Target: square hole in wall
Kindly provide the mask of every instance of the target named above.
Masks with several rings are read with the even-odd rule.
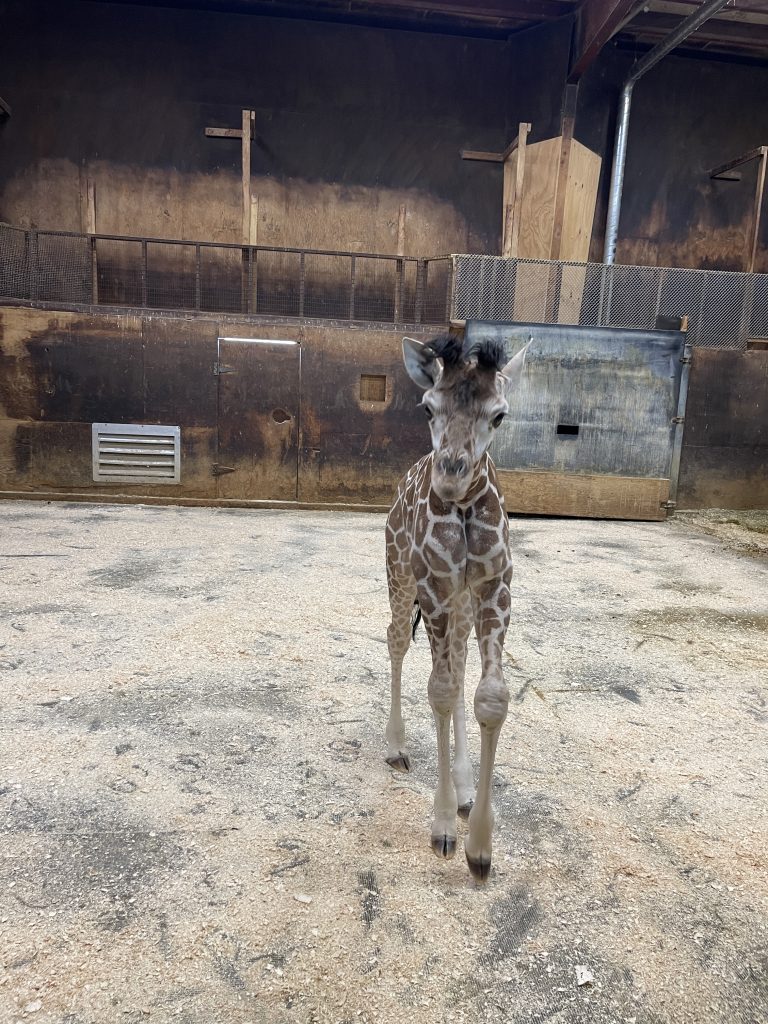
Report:
[[[579,426],[574,424],[569,424],[559,423],[556,428],[556,432],[558,436],[567,437],[574,437],[579,435]]]
[[[382,375],[362,374],[360,380],[360,400],[371,402],[386,402],[386,376]]]

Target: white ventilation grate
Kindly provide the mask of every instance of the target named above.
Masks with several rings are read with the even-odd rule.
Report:
[[[137,483],[178,484],[180,480],[180,428],[176,426],[131,424],[93,423],[92,429],[93,481],[108,483]]]

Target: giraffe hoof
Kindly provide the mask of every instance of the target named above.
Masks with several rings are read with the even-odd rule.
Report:
[[[467,863],[470,871],[474,878],[481,882],[485,882],[490,874],[491,864],[491,857],[480,856],[476,858],[466,854]]]
[[[459,806],[457,812],[460,817],[465,820],[468,820],[471,811],[474,803],[473,799]]]
[[[446,859],[453,859],[456,849],[456,838],[443,834],[437,836],[433,836],[431,841],[432,849],[436,856]]]
[[[410,756],[401,752],[396,756],[386,758],[386,763],[395,770],[403,772],[409,772],[411,767]]]

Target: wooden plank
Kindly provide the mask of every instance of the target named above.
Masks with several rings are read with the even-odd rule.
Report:
[[[663,521],[668,514],[661,504],[669,499],[669,481],[665,479],[595,475],[581,475],[536,471],[497,470],[507,512],[530,514],[630,520]]]
[[[250,244],[251,207],[251,127],[255,117],[255,112],[248,110],[242,110],[242,130],[240,134],[242,141],[242,241],[245,245]]]
[[[405,255],[405,233],[406,211],[406,205],[400,203],[398,217],[397,240],[397,255],[401,256]]]
[[[205,135],[209,137],[237,138],[241,138],[243,134],[242,129],[205,127]]]
[[[468,150],[465,149],[460,151],[461,159],[470,160],[491,162],[504,163],[504,153]]]
[[[563,260],[585,262],[588,258],[597,198],[597,193],[602,160],[600,156],[594,153],[574,139],[571,143],[559,252],[552,256]]]
[[[736,158],[709,171],[709,178],[717,178],[736,167],[755,159],[765,158],[765,156],[768,151],[768,146],[760,146]],[[740,180],[740,175],[739,178],[729,178],[726,180]]]
[[[747,255],[747,272],[754,272],[759,237],[762,208],[766,178],[766,169],[768,148],[761,147],[762,151],[756,185],[754,212],[750,243]]]
[[[0,96],[0,117],[11,117],[11,109],[9,105]]]
[[[560,155],[560,138],[555,138],[527,146],[526,154],[525,183],[521,203],[521,217],[518,256],[533,259],[549,259],[554,221],[554,206]]]
[[[531,129],[531,123],[524,122],[519,125],[518,135],[513,144],[514,148],[508,147],[508,154],[504,164],[503,207],[502,255],[506,257],[516,256],[518,252],[519,237],[525,174],[528,135]]]

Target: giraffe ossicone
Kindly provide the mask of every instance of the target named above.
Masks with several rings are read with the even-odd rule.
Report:
[[[400,483],[386,524],[386,555],[391,621],[387,631],[391,668],[391,707],[386,731],[388,764],[401,771],[411,769],[401,709],[401,667],[410,643],[413,605],[418,602],[433,656],[427,692],[436,724],[438,764],[431,842],[437,856],[452,858],[457,844],[456,813],[469,817],[465,853],[472,875],[484,881],[490,872],[494,818],[491,803],[492,771],[500,732],[506,716],[509,698],[502,671],[502,651],[510,616],[511,565],[508,522],[495,468],[487,449],[508,410],[507,393],[520,381],[528,345],[508,361],[502,344],[493,340],[467,345],[457,336],[442,335],[426,343],[403,338],[403,358],[408,375],[424,392],[420,403],[429,422],[433,450],[412,466]],[[474,698],[474,711],[480,727],[481,749],[477,791],[467,748],[464,689],[467,642],[474,624],[483,667]],[[451,722],[454,735],[454,763],[450,764]]]

